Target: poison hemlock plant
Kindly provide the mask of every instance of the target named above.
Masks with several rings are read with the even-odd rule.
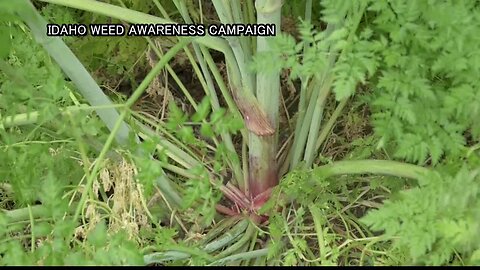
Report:
[[[161,41],[147,37],[131,43],[118,39],[106,46],[90,37],[78,43],[69,38],[65,40],[86,63],[82,64],[61,39],[44,36],[45,20],[28,0],[20,0],[13,5],[1,0],[9,19],[2,21],[1,31],[10,33],[1,65],[0,120],[4,154],[0,182],[8,181],[5,190],[14,200],[14,208],[0,213],[0,221],[7,229],[0,232],[7,239],[0,243],[0,261],[5,264],[144,264],[245,265],[420,264],[477,263],[479,255],[476,233],[479,227],[478,188],[478,122],[477,61],[468,61],[478,58],[478,11],[475,2],[421,1],[300,1],[287,7],[297,13],[304,11],[295,37],[279,32],[278,37],[179,37],[177,43],[161,48]],[[147,4],[136,1],[44,0],[47,4],[42,11],[49,20],[57,20],[58,4],[65,13],[58,20],[69,22],[92,19],[100,23],[115,19],[123,23],[273,23],[280,30],[283,0],[218,1],[171,1],[170,6],[155,0]],[[374,134],[350,145],[367,147],[366,151],[351,152],[343,161],[322,154],[330,136],[346,117],[345,110],[361,93],[372,112]],[[133,90],[126,100],[114,105],[88,72],[99,67],[117,81],[130,63],[148,43],[147,58],[151,68],[140,82],[127,71]],[[174,80],[185,101],[169,100],[166,119],[134,107],[148,89],[158,88],[162,70]],[[199,88],[187,87],[169,63],[180,54],[190,64]],[[91,56],[117,52],[113,65]],[[296,97],[286,105],[282,91],[287,83]],[[220,52],[225,63],[215,63],[212,51]],[[376,236],[366,225],[386,233]],[[32,43],[28,28],[39,45]],[[96,75],[98,81],[105,79],[104,74]],[[378,153],[371,146],[378,141]],[[54,248],[62,252],[51,255]],[[11,104],[23,105],[12,109]]]

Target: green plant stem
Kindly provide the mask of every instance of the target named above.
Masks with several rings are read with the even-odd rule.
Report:
[[[301,160],[300,157],[304,150],[305,152],[303,160],[306,162],[304,167],[308,168],[312,165],[314,156],[317,151],[314,151],[319,130],[324,108],[324,104],[329,93],[333,77],[332,72],[337,57],[337,53],[333,47],[329,46],[328,68],[323,73],[320,80],[315,78],[314,85],[320,84],[320,95],[318,91],[313,91],[304,117],[302,103],[300,105],[299,115],[301,119],[297,123],[294,141],[291,168],[295,168]],[[353,42],[353,38],[359,25],[365,8],[365,4],[361,3],[359,11],[355,14],[354,23],[347,39],[347,44],[338,57],[339,60],[346,55],[349,51]],[[329,24],[325,32],[328,35],[332,33],[340,25],[333,25]],[[309,127],[309,129],[304,129],[305,125]]]
[[[326,261],[326,251],[322,226],[323,225],[321,221],[322,219],[321,213],[318,207],[314,205],[310,205],[309,208],[313,218],[316,232],[317,236],[318,246],[319,244],[320,261],[321,263]]]
[[[264,72],[260,71],[257,73],[256,90],[256,95],[260,109],[265,112],[267,119],[274,131],[272,135],[260,136],[252,132],[249,135],[249,191],[252,198],[256,197],[270,188],[278,184],[278,166],[276,161],[278,134],[278,123],[280,95],[280,78],[279,73]],[[277,30],[280,28],[282,0],[269,1],[263,0],[257,0],[255,4],[257,11],[257,23],[262,24],[275,24]],[[257,37],[257,53],[264,52],[270,50],[269,40],[272,37]]]
[[[191,257],[191,254],[181,251],[166,251],[164,252],[158,252],[150,254],[144,255],[144,263],[147,265],[155,263],[162,263],[166,261],[176,261],[184,259],[187,259]]]
[[[303,161],[307,161],[304,168],[310,168],[311,164],[308,164],[314,155],[313,148],[314,141],[317,137],[322,120],[324,105],[329,93],[333,78],[331,71],[335,63],[336,55],[331,49],[327,61],[328,59],[328,66],[320,77],[314,77],[307,87],[302,87],[302,90],[306,91],[305,93],[301,93],[301,99],[303,94],[304,99],[300,110],[299,119],[296,124],[295,136],[294,141],[291,168],[296,168],[301,160],[302,153],[304,153]],[[329,24],[325,32],[328,34],[332,33],[336,28],[336,26]],[[303,50],[309,50],[310,48],[306,46]]]
[[[161,140],[156,147],[159,152],[165,151],[167,155],[171,158],[176,161],[187,169],[190,169],[196,166],[203,166],[200,162],[192,157],[187,153],[184,152],[175,145],[166,140]],[[217,186],[225,195],[225,196],[241,205],[246,207],[248,204],[248,200],[244,197],[243,193],[236,192],[235,187],[229,186],[229,184],[226,186],[222,184],[219,180],[212,175],[209,175],[210,182],[215,186]],[[159,164],[162,164],[162,167],[178,174],[191,179],[196,176],[176,166],[163,163],[159,161]],[[155,136],[153,131],[149,131],[149,128],[144,126],[143,130],[151,135],[147,135],[143,133],[139,133],[140,138],[147,139],[152,136]]]
[[[247,65],[249,64],[248,60],[251,59],[250,51],[246,50],[241,45],[240,37],[230,36],[225,37],[225,38],[229,44],[232,51],[234,55],[235,60],[234,62],[238,67],[240,73],[239,74],[242,81],[243,91],[247,91],[253,94],[254,88],[254,77],[252,73],[248,70]],[[220,19],[223,24],[228,24],[235,23],[234,15],[232,13],[232,7],[234,6],[233,1],[211,0]],[[235,10],[234,14],[238,11],[233,8]]]
[[[288,156],[291,157],[290,164],[290,169],[295,169],[300,160],[303,149],[301,146],[302,140],[299,139],[302,137],[307,137],[302,135],[303,133],[307,131],[303,126],[303,123],[307,109],[307,93],[312,91],[309,89],[314,87],[314,81],[310,81],[310,77],[305,77],[301,79],[301,86],[298,107],[296,124],[294,134],[293,142],[290,150]]]
[[[248,18],[246,22],[251,24],[255,23],[255,13],[254,0],[246,0],[246,10],[247,16],[244,18]],[[250,48],[251,52],[256,52],[256,48],[255,37],[251,36],[253,37],[247,37],[249,38]]]
[[[298,117],[295,125],[294,140],[288,155],[291,157],[290,164],[290,169],[295,169],[301,161],[302,154],[306,150],[305,145],[309,130],[311,130],[312,118],[315,103],[320,96],[325,96],[329,93],[323,93],[323,95],[319,95],[317,88],[324,89],[321,85],[322,81],[316,77],[312,78],[311,76],[305,76],[301,78],[301,84],[300,99],[298,107]],[[329,74],[332,68],[336,56],[334,53],[330,52],[328,57],[330,65],[322,73],[321,78],[325,78],[332,75]],[[324,31],[327,36],[333,32],[334,32],[337,26],[329,23]],[[303,49],[304,53],[311,48],[306,43]],[[306,18],[308,18],[309,11],[307,9],[311,3],[307,3],[306,10]],[[323,110],[317,110],[317,114]],[[318,114],[316,118],[320,118]],[[311,127],[308,129],[304,127]]]
[[[216,224],[214,228],[209,231],[205,237],[201,240],[200,244],[205,244],[211,241],[221,233],[235,224],[239,221],[241,217],[239,216],[234,216],[229,218],[223,219],[218,223]]]
[[[32,210],[30,205],[28,205],[29,216],[30,220],[31,240],[31,252],[33,253],[35,249],[35,231],[34,224],[35,222],[33,216]]]
[[[326,178],[336,176],[358,174],[368,174],[387,175],[397,177],[402,177],[417,180],[431,172],[430,169],[416,165],[401,162],[386,160],[375,160],[349,160],[334,162],[330,164],[320,166],[313,169],[316,175]],[[277,200],[276,204],[281,205],[287,203],[290,199],[280,196],[275,198]],[[303,184],[313,186],[316,179],[311,179]]]
[[[243,232],[247,229],[249,222],[247,219],[242,219],[217,239],[209,243],[202,248],[202,253],[211,253],[224,247],[230,244],[241,236]],[[191,250],[180,250],[176,247],[174,248],[178,250],[171,250],[162,252],[158,252],[150,254],[144,256],[144,260],[146,264],[156,263],[160,263],[166,261],[173,261],[185,259],[190,258],[192,254],[196,254],[198,253]],[[224,225],[230,226],[232,223],[228,222]],[[212,262],[214,260],[211,258],[205,258]],[[230,221],[234,222],[236,221],[233,217]]]
[[[340,161],[325,165],[315,168],[316,171],[325,177],[329,177],[337,175],[356,174],[374,174],[387,175],[399,177],[403,177],[413,179],[418,179],[429,172],[429,169],[419,166],[401,162],[385,160],[351,160],[346,161]]]
[[[216,265],[224,265],[229,262],[240,260],[246,260],[267,256],[268,254],[269,248],[265,248],[263,249],[262,249],[235,254],[221,259],[213,262],[210,264],[211,266]]]
[[[34,124],[38,121],[39,115],[40,115],[38,111],[34,111],[36,112],[25,113],[4,117],[0,122],[0,126],[2,126],[6,128],[17,126],[21,126],[25,125]],[[94,111],[93,107],[91,107],[85,104],[83,104],[79,106],[71,106],[67,107],[60,111],[63,116],[69,112],[72,112],[78,110],[89,110]]]
[[[36,205],[29,207],[21,208],[13,210],[0,210],[5,215],[7,219],[7,223],[11,223],[29,220],[33,219],[37,219],[42,217],[49,216],[50,212],[50,211],[46,206],[42,205]],[[72,204],[70,208],[67,209],[68,213],[72,213],[75,208],[76,204]],[[31,210],[31,214],[30,216],[30,212]]]
[[[246,220],[248,219],[244,219],[239,221],[236,225],[232,227],[232,229],[227,232],[219,238],[218,239],[207,244],[203,249],[205,252],[210,253],[220,249],[221,248],[231,243],[240,237],[243,232],[245,232],[250,221]]]
[[[323,120],[323,114],[325,103],[329,93],[330,93],[330,89],[332,81],[328,77],[323,83],[319,95],[314,104],[313,114],[311,120],[310,127],[307,140],[306,142],[304,158],[306,168],[311,168],[313,161],[315,152],[315,143],[318,138],[318,134],[320,130],[320,126]]]
[[[217,259],[223,258],[236,252],[246,244],[250,241],[255,232],[256,228],[252,223],[249,223],[247,228],[245,234],[235,243],[227,248],[215,257]]]
[[[305,6],[305,21],[309,23],[311,23],[312,7],[312,0],[307,0]]]
[[[337,120],[346,104],[347,104],[348,99],[345,99],[341,101],[340,102],[331,116],[328,121],[322,129],[316,142],[315,147],[315,153],[318,153],[318,151],[332,129]]]
[[[240,24],[244,24],[249,23],[248,20],[248,16],[245,16],[246,13],[242,11],[245,11],[246,11],[247,7],[246,8],[244,4],[244,9],[242,10],[242,2],[240,1],[229,1],[229,2],[231,6],[234,19],[234,23]],[[252,59],[251,38],[252,37],[245,36],[241,36],[239,37],[238,37],[241,47],[245,57],[244,61],[247,63],[251,63]],[[251,78],[253,85],[252,84],[253,89],[255,89],[255,85],[254,76],[252,73]]]

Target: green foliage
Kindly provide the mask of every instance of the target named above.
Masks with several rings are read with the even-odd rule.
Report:
[[[190,219],[195,220],[199,217],[201,217],[202,225],[207,226],[211,224],[216,213],[215,206],[221,198],[221,194],[211,185],[210,180],[208,175],[203,167],[193,168],[192,172],[196,175],[198,175],[198,179],[189,179],[186,185],[184,196],[183,206],[184,210],[193,206],[194,206],[195,213],[191,213]],[[193,205],[196,202],[200,200],[202,202],[197,205]]]
[[[349,209],[349,204],[365,194],[365,188],[361,179],[356,179],[352,177],[345,177],[333,179],[326,178],[318,167],[311,170],[296,170],[287,174],[273,192],[272,199],[260,210],[270,215],[268,229],[270,237],[268,258],[274,263],[281,265],[311,265],[306,262],[321,266],[342,264],[351,265],[359,265],[350,249],[354,246],[359,249],[370,249],[369,245],[373,246],[373,249],[386,249],[379,243],[369,243],[364,247],[360,244],[345,245],[349,242],[354,243],[365,234],[369,234],[368,229],[363,227],[353,216]],[[377,185],[383,188],[389,187],[389,182],[396,181],[388,178],[375,178]],[[376,255],[366,256],[365,261],[370,260],[369,264],[390,258]],[[307,208],[315,208],[319,215],[311,217],[305,210]],[[338,233],[338,226],[343,223],[346,227],[346,233]],[[312,256],[312,250],[319,248],[318,255]],[[397,191],[404,186],[400,185],[391,191]],[[312,223],[311,218],[315,219],[315,229]],[[294,207],[284,202],[293,202]],[[313,233],[317,238],[309,238]],[[348,226],[355,226],[354,230]],[[283,209],[279,214],[278,209]],[[366,263],[360,260],[360,264]],[[308,243],[307,248],[304,243]],[[372,191],[376,189],[372,187]]]
[[[479,198],[480,194],[478,182],[478,170],[472,170],[465,166],[459,169],[457,173],[451,174],[453,168],[449,166],[425,176],[419,181],[419,186],[402,192],[385,202],[381,209],[374,211],[370,211],[368,215],[364,217],[363,221],[375,230],[385,230],[385,236],[401,236],[393,243],[397,248],[406,251],[411,264],[442,265],[458,259],[454,254],[459,254],[466,264],[470,264],[475,261],[474,254],[480,247],[478,233],[480,226]]]
[[[69,209],[68,201],[62,198],[64,188],[60,185],[60,181],[55,176],[56,171],[51,169],[46,173],[46,179],[37,179],[41,184],[38,196],[44,210],[40,219],[32,219],[34,211],[37,215],[38,209],[33,210],[31,206],[22,209],[31,212],[30,221],[28,216],[25,221],[31,226],[24,226],[24,221],[14,216],[15,221],[9,219],[6,213],[0,212],[0,222],[3,228],[0,232],[0,254],[2,254],[0,265],[125,265],[143,265],[143,258],[139,251],[136,243],[130,240],[124,232],[112,233],[107,232],[105,224],[101,221],[89,234],[83,241],[78,239],[72,240],[72,235],[78,225],[74,220],[69,219],[68,215]],[[30,252],[23,247],[28,243],[31,247]],[[31,237],[30,243],[22,240]],[[18,178],[13,178],[13,183],[18,182]],[[34,192],[32,196],[38,195]],[[52,161],[52,157],[47,159]]]
[[[142,185],[145,196],[150,197],[154,193],[155,181],[157,179],[163,175],[163,173],[157,161],[154,160],[148,156],[134,156],[135,163],[139,171],[136,177],[141,185]],[[153,153],[156,145],[156,143],[153,139],[151,140],[147,140],[143,142],[139,146],[143,153]],[[161,157],[166,158],[164,155]]]
[[[0,244],[0,253],[3,254],[0,264],[5,266],[10,265],[143,265],[143,256],[138,252],[138,248],[135,243],[127,239],[125,233],[118,233],[114,235],[109,235],[105,229],[105,225],[99,226],[89,235],[84,243],[78,243],[72,244],[69,240],[69,233],[75,228],[74,223],[67,221],[59,221],[54,226],[52,235],[42,239],[37,239],[39,245],[32,253],[25,250],[20,240],[13,237],[8,237],[2,236],[2,241]],[[48,234],[52,228],[46,227]],[[36,229],[37,233],[41,231]]]
[[[67,130],[62,122],[51,121],[58,119],[59,106],[72,104],[68,101],[68,92],[64,88],[66,84],[60,71],[52,62],[48,56],[16,25],[9,26],[10,31],[15,38],[11,39],[12,45],[12,50],[8,57],[4,73],[0,73],[0,115],[13,115],[20,112],[39,111],[41,125],[24,129],[12,128],[8,130],[0,129],[0,137],[3,144],[0,148],[0,178],[8,181],[17,195],[14,200],[20,205],[32,204],[36,199],[42,183],[46,181],[55,186],[52,182],[61,181],[63,186],[70,184],[72,179],[78,178],[82,173],[76,162],[68,157],[72,154],[71,143],[68,139],[68,135],[73,130]],[[42,144],[43,140],[58,140],[58,143]],[[60,127],[55,133],[48,129],[53,126]],[[36,51],[32,51],[32,46]]]
[[[82,165],[87,166],[88,157],[96,155],[95,146],[106,137],[105,129],[98,119],[85,111],[77,110],[61,115],[60,111],[66,107],[74,105],[78,98],[71,91],[72,85],[64,79],[63,73],[42,48],[34,42],[22,24],[13,22],[7,23],[0,22],[2,29],[7,30],[9,47],[6,56],[0,59],[0,121],[4,120],[3,116],[13,116],[20,113],[38,112],[39,118],[31,125],[14,125],[9,128],[0,127],[0,183],[8,187],[6,192],[0,188],[2,208],[0,212],[0,265],[133,265],[143,264],[143,257],[136,242],[131,240],[131,236],[122,231],[116,232],[108,231],[100,226],[83,239],[74,235],[82,226],[72,219],[69,213],[77,207],[69,204],[69,196],[85,175],[85,171]],[[87,159],[82,159],[83,153]]]
[[[41,114],[53,118],[57,111],[56,106],[65,104],[69,92],[64,90],[66,84],[60,70],[52,61],[44,51],[33,41],[29,35],[25,34],[21,27],[12,24],[9,26],[3,26],[10,34],[11,49],[4,65],[9,65],[2,68],[4,72],[0,73],[0,80],[2,84],[0,87],[0,92],[3,96],[0,100],[0,108],[4,113],[7,108],[12,114],[21,112],[22,105],[32,110],[40,110]],[[17,107],[9,106],[16,103]]]
[[[329,23],[330,30],[316,32],[309,23],[303,23],[299,29],[301,42],[296,42],[293,37],[283,34],[273,41],[273,51],[256,60],[256,68],[275,71],[286,68],[290,70],[291,79],[299,78],[303,81],[316,76],[322,79],[332,76],[333,82],[332,89],[338,101],[354,95],[358,84],[368,84],[374,89],[367,102],[372,111],[375,137],[361,138],[352,144],[357,148],[346,157],[350,159],[370,157],[373,153],[372,144],[379,139],[378,148],[383,148],[395,158],[420,164],[430,164],[436,166],[431,175],[425,175],[418,184],[410,183],[411,189],[392,195],[379,210],[370,212],[363,220],[375,230],[384,230],[386,238],[395,237],[396,255],[404,257],[402,264],[442,265],[452,263],[472,263],[478,261],[478,238],[475,233],[479,229],[478,194],[477,161],[466,162],[464,154],[468,146],[478,143],[480,131],[478,124],[480,95],[477,77],[480,47],[477,33],[480,26],[478,6],[475,1],[416,1],[394,0],[390,1],[322,1],[322,21]],[[329,193],[338,188],[344,192],[350,190],[351,186],[340,187],[324,180],[312,182],[312,179],[323,179],[321,175],[315,176],[315,168],[312,172],[302,171],[291,171],[282,181],[279,188],[290,199],[302,204],[324,201],[317,194],[334,201],[335,195],[329,197]],[[386,185],[373,179],[370,188]],[[392,191],[402,190],[404,182],[400,182]],[[330,65],[331,54],[335,54],[339,57]],[[287,258],[293,260],[291,252]],[[346,20],[340,15],[347,15]],[[267,209],[274,206],[266,205]]]
[[[470,134],[472,140],[478,141],[479,131],[478,123],[480,94],[476,75],[480,67],[478,63],[479,41],[477,33],[480,26],[479,10],[474,1],[392,1],[386,2],[378,1],[369,8],[376,14],[371,25],[377,40],[385,47],[381,52],[381,72],[372,102],[375,131],[382,139],[380,146],[387,145],[392,142],[395,157],[415,162],[422,163],[428,159],[434,164],[438,163],[444,155],[450,157],[459,155],[468,142],[463,135]]]
[[[478,238],[476,232],[479,228],[478,195],[477,159],[466,162],[464,155],[466,147],[478,141],[478,107],[480,94],[476,74],[479,68],[476,59],[480,50],[476,34],[480,26],[478,19],[479,10],[474,1],[390,1],[374,3],[369,9],[376,14],[372,24],[376,38],[385,47],[381,52],[380,70],[377,87],[371,99],[375,131],[381,138],[380,145],[392,150],[395,157],[422,164],[427,161],[439,169],[422,178],[418,186],[395,195],[380,209],[369,213],[363,220],[375,230],[384,230],[387,236],[399,237],[395,242],[395,247],[406,255],[406,263],[431,265],[458,264],[478,264]]]

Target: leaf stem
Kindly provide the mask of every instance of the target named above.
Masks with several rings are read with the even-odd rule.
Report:
[[[314,169],[325,177],[329,177],[337,175],[354,174],[374,174],[387,175],[399,177],[403,177],[413,179],[418,179],[429,172],[430,170],[427,168],[416,165],[401,162],[386,160],[351,160],[346,161],[340,161],[318,167]]]
[[[229,262],[240,260],[244,260],[262,257],[268,255],[268,248],[263,248],[265,249],[262,249],[251,251],[235,254],[221,259],[213,262],[209,265],[223,265]]]

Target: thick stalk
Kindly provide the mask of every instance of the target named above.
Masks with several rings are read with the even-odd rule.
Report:
[[[257,76],[257,90],[256,88],[257,99],[260,107],[265,113],[270,125],[274,130],[274,134],[263,136],[259,136],[251,131],[249,135],[249,165],[250,171],[249,180],[250,194],[253,199],[270,188],[278,184],[278,171],[276,158],[278,135],[278,123],[280,92],[280,78],[279,73],[258,71]],[[257,12],[257,23],[262,24],[275,24],[276,30],[280,29],[282,0],[257,0],[255,4]],[[268,42],[271,37],[257,37],[257,53],[270,50],[270,46]],[[262,200],[255,203],[260,204],[264,203]]]

